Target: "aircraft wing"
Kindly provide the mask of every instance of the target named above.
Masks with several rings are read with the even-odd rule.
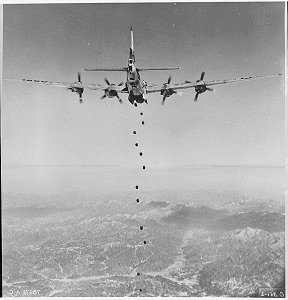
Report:
[[[96,84],[89,84],[84,86],[86,87],[86,88],[91,90],[95,90],[99,91],[100,90],[104,91],[108,89],[109,89],[109,86],[105,86]],[[110,91],[111,90],[117,91],[119,93],[128,93],[128,89],[125,87],[121,86],[113,85],[113,87],[110,86]]]
[[[222,84],[233,83],[246,81],[253,80],[263,79],[263,78],[279,76],[284,75],[282,74],[273,74],[273,75],[255,76],[244,77],[232,79],[223,80],[219,80],[207,82],[205,82],[206,87],[207,86],[218,85]]]
[[[174,90],[187,89],[192,88],[200,84],[197,83],[193,84],[192,83],[188,85],[187,83],[183,83],[184,84],[172,84],[167,88],[171,89],[170,88]],[[162,86],[147,86],[147,93],[151,93],[160,92],[164,89],[166,89]]]
[[[95,84],[84,84],[81,82],[67,83],[69,82],[54,82],[45,80],[27,79],[5,79],[3,80],[9,81],[24,82],[29,83],[33,83],[43,85],[54,86],[69,89],[74,87],[76,88],[80,88],[94,90],[102,90],[106,89],[101,85]]]
[[[220,80],[211,81],[203,82],[205,81],[192,82],[186,81],[185,83],[175,84],[171,84],[167,85],[166,89],[178,90],[185,89],[194,88],[198,86],[204,86],[202,85],[208,86],[219,85],[224,84],[241,82],[253,80],[263,79],[263,78],[279,76],[284,75],[282,74],[272,74],[274,75],[254,76],[244,77],[232,79]],[[163,86],[147,86],[147,93],[162,92],[165,87]]]
[[[3,80],[9,81],[24,82],[29,83],[33,83],[45,85],[57,86],[58,87],[69,88],[71,85],[71,83],[63,82],[55,82],[43,80],[29,79],[5,79]]]

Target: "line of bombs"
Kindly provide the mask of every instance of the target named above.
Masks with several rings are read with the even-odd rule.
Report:
[[[142,158],[143,155],[143,152],[139,152],[139,154]],[[142,167],[143,171],[144,169],[145,171],[146,167],[144,164]],[[137,189],[138,191],[139,187],[137,184],[135,187],[136,191]],[[138,228],[140,228],[140,230],[143,230],[144,228],[142,225]],[[139,198],[137,198],[136,201],[138,203],[140,202]],[[135,143],[135,146],[137,147],[140,145],[137,143]],[[145,124],[143,120],[141,122],[142,126],[143,125]],[[137,276],[140,276],[140,272],[137,272]],[[148,243],[145,241],[142,242],[146,245]],[[136,131],[132,131],[134,132],[132,133],[136,135]],[[143,114],[141,111],[140,115],[143,116]],[[139,289],[140,292],[142,292],[142,289]]]

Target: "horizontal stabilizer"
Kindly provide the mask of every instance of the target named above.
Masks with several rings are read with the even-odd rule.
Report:
[[[181,68],[179,67],[173,67],[169,68],[137,68],[138,71],[159,71],[174,70],[178,70]]]
[[[90,69],[86,68],[80,70],[82,71],[126,71],[127,69],[127,67],[122,67],[124,68],[112,68],[114,69],[110,68],[112,69],[104,68]]]

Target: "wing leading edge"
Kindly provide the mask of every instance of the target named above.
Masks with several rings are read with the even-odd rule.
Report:
[[[168,87],[165,83],[163,86],[155,86],[157,87],[152,86],[148,86],[147,91],[147,93],[161,92],[164,89],[170,88],[169,89],[177,90],[193,88],[201,86],[208,86],[219,85],[224,84],[241,82],[253,80],[257,80],[265,78],[273,77],[277,76],[281,76],[284,74],[272,74],[274,75],[253,76],[236,78],[234,79],[229,79],[221,80],[209,81],[205,82],[201,80],[195,82],[185,81],[185,83],[175,84],[169,85]]]
[[[6,81],[22,82],[39,84],[42,85],[54,86],[57,87],[70,89],[71,88],[80,88],[94,90],[102,90],[106,89],[101,85],[97,84],[84,84],[81,82],[67,83],[69,82],[54,82],[45,80],[29,79],[3,79]]]

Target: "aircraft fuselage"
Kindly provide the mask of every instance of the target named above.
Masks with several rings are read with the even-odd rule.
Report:
[[[133,32],[131,27],[131,43],[128,61],[127,74],[127,78],[126,87],[128,91],[128,99],[132,104],[137,103],[141,103],[145,102],[147,103],[146,91],[147,83],[143,80],[141,79],[140,74],[135,65],[135,57],[133,39]]]

